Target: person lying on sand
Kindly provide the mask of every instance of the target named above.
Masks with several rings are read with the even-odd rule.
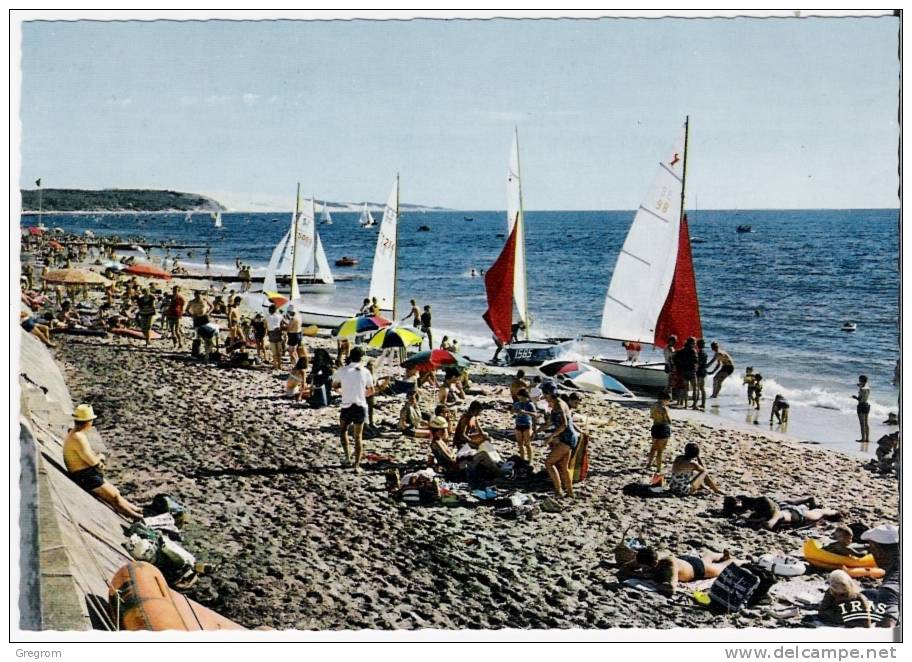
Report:
[[[394,379],[388,376],[379,378],[376,387],[376,393],[384,395],[394,395],[409,394],[417,392],[418,384],[418,369],[415,367],[409,367],[402,378]]]
[[[637,551],[635,566],[627,569],[628,572],[648,578],[659,583],[659,592],[668,595],[672,594],[679,583],[718,577],[733,560],[727,550],[720,553],[710,552],[700,556],[684,555],[678,557],[669,554],[660,558],[654,549],[647,547]]]
[[[24,311],[20,313],[20,325],[25,331],[37,337],[44,344],[48,347],[56,347],[55,343],[50,340],[50,330],[48,326],[40,323],[36,317],[31,316]]]
[[[747,520],[770,530],[778,528],[798,528],[825,519],[839,519],[841,514],[837,510],[817,507],[813,497],[803,497],[785,500],[781,499],[777,500],[767,496],[753,497],[741,495],[731,500],[727,499],[723,506],[723,515],[742,514],[746,516]]]
[[[95,455],[88,441],[86,434],[92,427],[93,421],[97,418],[91,406],[86,404],[80,404],[73,413],[74,427],[69,430],[63,445],[64,460],[69,477],[84,490],[111,506],[115,511],[129,519],[142,519],[142,511],[126,500],[112,484],[106,480],[103,474],[104,468],[104,455]]]
[[[705,466],[699,456],[700,450],[698,445],[692,442],[685,445],[684,453],[675,458],[669,480],[669,490],[674,496],[682,497],[694,494],[705,487],[719,495],[723,494]]]

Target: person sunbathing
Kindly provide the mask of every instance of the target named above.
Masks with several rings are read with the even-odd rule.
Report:
[[[112,507],[115,511],[129,519],[142,519],[142,511],[124,498],[119,492],[104,476],[104,455],[96,455],[89,444],[86,434],[93,427],[93,422],[97,417],[90,405],[80,404],[73,413],[74,427],[69,430],[63,444],[64,461],[69,477],[81,488]]]
[[[399,379],[394,379],[391,377],[382,377],[378,379],[375,392],[384,395],[393,395],[408,394],[416,392],[418,387],[418,370],[415,366],[407,368],[403,377]]]
[[[50,331],[49,326],[39,323],[38,319],[23,311],[20,314],[20,326],[27,332],[38,338],[42,343],[48,347],[57,347],[56,343],[52,342],[50,338]]]
[[[698,445],[692,442],[685,445],[684,453],[675,458],[672,467],[672,471],[669,481],[669,491],[676,496],[682,497],[694,494],[705,487],[719,495],[723,494],[705,466],[699,456],[700,450]]]
[[[398,429],[406,435],[410,437],[427,438],[431,436],[430,430],[422,412],[418,400],[416,391],[412,391],[407,396],[400,413],[398,424]]]
[[[763,498],[763,506],[755,511],[755,515],[765,519],[761,522],[763,527],[770,530],[781,529],[798,528],[815,523],[823,519],[833,520],[841,517],[840,512],[834,509],[813,507],[814,503],[809,504],[805,503],[799,504],[786,502],[781,504],[768,498]],[[765,518],[768,513],[769,517]]]
[[[453,479],[463,479],[467,473],[475,473],[479,468],[483,468],[494,474],[499,473],[499,464],[487,451],[477,450],[471,453],[461,450],[459,455],[448,445],[447,440],[448,429],[446,419],[441,416],[436,416],[429,423],[430,434],[429,441],[429,448],[436,464],[443,470],[444,474]]]
[[[699,556],[689,555],[675,556],[670,554],[660,558],[654,549],[647,547],[637,551],[636,560],[636,565],[645,576],[652,579],[658,583],[660,592],[666,594],[673,593],[679,583],[689,582],[718,577],[733,560],[727,549],[721,553],[710,552]]]

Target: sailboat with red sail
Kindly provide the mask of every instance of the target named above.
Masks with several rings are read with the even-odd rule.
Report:
[[[699,306],[687,218],[684,210],[689,122],[688,118],[668,155],[660,162],[658,172],[646,200],[638,209],[617,260],[605,300],[599,338],[665,347],[669,336],[674,335],[682,341],[689,336],[702,337]],[[598,357],[591,360],[591,364],[630,387],[649,388],[663,388],[668,384],[663,362],[642,362]]]
[[[518,130],[514,126],[514,135],[509,162],[507,180],[507,210],[508,236],[500,255],[485,275],[485,280],[488,308],[483,317],[498,342],[504,346],[507,365],[537,365],[557,357],[572,341],[567,339],[549,338],[542,340],[530,340],[532,321],[528,311],[528,297],[526,275],[525,222],[523,211],[519,156]],[[517,319],[514,323],[514,304]]]

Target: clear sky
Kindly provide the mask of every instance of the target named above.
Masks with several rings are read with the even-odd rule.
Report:
[[[524,196],[526,209],[633,209],[648,189],[658,160],[671,144],[685,114],[692,116],[688,171],[688,207],[698,200],[700,208],[898,207],[898,19],[888,17],[858,19],[562,20],[284,22],[35,22],[22,25],[22,186],[31,188],[40,176],[45,187],[146,187],[210,193],[233,208],[292,207],[296,181],[319,199],[384,201],[397,171],[402,175],[402,202],[466,209],[504,209],[505,173],[513,123],[519,126]]]

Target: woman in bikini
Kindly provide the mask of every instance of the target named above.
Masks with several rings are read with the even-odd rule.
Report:
[[[668,408],[671,398],[669,391],[664,391],[650,409],[650,415],[653,421],[651,429],[652,444],[648,456],[646,465],[647,469],[655,463],[656,473],[662,474],[663,455],[671,434],[671,421]]]
[[[556,497],[562,497],[565,493],[568,498],[574,498],[572,479],[569,470],[569,464],[571,456],[579,441],[579,434],[573,425],[571,413],[568,404],[557,396],[557,388],[552,384],[548,384],[543,390],[544,396],[550,406],[550,420],[554,427],[546,439],[551,450],[545,462],[545,468],[551,478]]]

